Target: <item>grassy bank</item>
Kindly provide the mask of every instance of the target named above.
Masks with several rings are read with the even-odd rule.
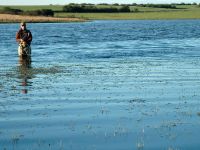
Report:
[[[119,20],[123,19],[127,20],[138,19],[146,19],[144,20],[151,19],[149,20],[154,19],[200,19],[200,11],[192,12],[194,11],[170,11],[166,12],[147,12],[129,13],[56,13],[55,16],[58,17],[68,17],[79,18],[95,20]]]
[[[78,18],[94,20],[111,20],[130,19],[200,19],[200,6],[198,5],[176,5],[176,9],[168,8],[157,8],[137,6],[130,6],[130,10],[135,11],[133,10],[138,10],[137,12],[123,13],[71,13],[63,12],[63,5],[43,5],[39,6],[8,6],[14,9],[20,9],[24,11],[30,10],[29,11],[33,10],[46,9],[50,9],[54,11],[54,17],[61,18]],[[119,8],[119,6],[109,5],[96,5],[96,7],[101,8],[115,7]],[[0,10],[4,8],[6,6],[0,6]],[[12,19],[8,19],[11,21],[12,23]],[[63,20],[61,19],[56,19],[59,20]],[[51,20],[52,21],[55,19]]]
[[[72,17],[77,18],[75,17],[81,18],[95,20],[99,20],[103,19],[104,20],[116,20],[125,19],[129,20],[134,19],[176,19],[200,19],[200,7],[197,5],[176,5],[176,7],[177,9],[157,8],[148,7],[134,6],[130,6],[130,9],[133,10],[137,9],[138,11],[139,12],[123,13],[67,13],[59,12],[55,13],[55,16],[58,17]],[[101,5],[97,7],[110,7],[108,6],[103,6]],[[117,7],[119,6],[114,6]]]
[[[42,22],[40,23],[49,22],[80,22],[84,21],[83,19],[73,18],[64,18],[50,17],[34,16],[28,16],[14,15],[4,14],[0,14],[0,22],[3,23],[22,22],[20,21],[33,22]]]

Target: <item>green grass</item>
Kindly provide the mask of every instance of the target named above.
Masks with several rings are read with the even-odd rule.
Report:
[[[160,8],[142,7],[136,6],[131,6],[131,10],[138,8],[138,10],[141,12],[133,13],[134,12],[130,13],[55,13],[55,16],[58,17],[69,17],[82,18],[94,20],[111,20],[109,19],[118,20],[123,19],[127,20],[136,19],[200,19],[200,7],[199,7],[195,5],[177,5],[176,7],[179,9],[172,9]],[[107,6],[98,6],[101,7],[109,7]]]
[[[63,7],[63,5],[33,5],[31,6],[7,6],[9,7],[17,9],[20,9],[24,11],[30,10],[47,9],[52,9],[54,11],[62,11]],[[137,8],[141,11],[146,11],[144,12],[149,11],[173,11],[177,9],[173,9],[157,8],[146,7],[134,6],[130,6],[131,10],[135,9],[133,8]],[[200,9],[200,7],[199,7],[195,5],[177,5],[176,7],[178,8],[191,10],[196,9]],[[118,6],[102,5],[96,5],[96,7],[101,8],[107,8],[114,7],[119,8],[122,6]],[[0,11],[3,7],[7,7],[5,6],[0,5]]]
[[[200,19],[200,11],[170,11],[168,12],[151,12],[127,13],[56,13],[55,16],[58,17],[67,17],[80,18],[94,20],[121,20],[143,19],[147,20],[148,19]]]
[[[138,7],[139,12],[135,13],[67,13],[59,12],[57,11],[62,11],[63,5],[42,5],[40,6],[10,6],[8,7],[19,9],[21,9],[25,11],[30,10],[47,9],[51,9],[58,12],[55,12],[55,17],[64,17],[81,18],[95,20],[108,20],[113,19],[111,20],[127,19],[125,20],[132,19],[200,19],[200,7],[195,5],[177,5],[176,7],[180,9],[173,9],[157,8],[145,7],[133,6],[129,7],[133,10]],[[111,6],[105,5],[99,5],[96,7],[111,7]],[[0,10],[4,7],[6,6],[0,6]],[[112,6],[113,7],[121,7],[119,6]]]
[[[54,11],[62,11],[63,6],[61,5],[39,5],[25,6],[4,6],[0,5],[0,9],[1,11],[4,7],[8,7],[16,9],[20,9],[24,11],[33,10],[48,9],[52,9]]]

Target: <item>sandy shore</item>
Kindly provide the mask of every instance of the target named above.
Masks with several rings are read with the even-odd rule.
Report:
[[[16,15],[4,14],[0,14],[0,23],[15,22],[19,22],[23,21],[30,22],[80,22],[84,21],[83,19],[75,18],[61,18],[51,17],[35,16],[26,16]]]

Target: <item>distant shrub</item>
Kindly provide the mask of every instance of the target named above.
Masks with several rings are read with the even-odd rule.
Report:
[[[96,4],[88,3],[81,3],[81,5],[94,5]]]
[[[119,6],[119,4],[118,3],[114,3],[113,6]]]
[[[139,12],[139,9],[138,8],[134,8],[132,12]]]
[[[41,11],[41,15],[44,16],[49,16],[53,17],[54,15],[54,11],[53,11],[50,9],[42,9]]]
[[[93,12],[96,12],[99,13],[97,12],[102,13],[110,13],[119,12],[117,8],[111,7],[109,8],[95,8]]]
[[[83,9],[82,6],[71,4],[64,6],[63,9],[64,12],[82,12]]]
[[[123,7],[119,8],[119,12],[130,12],[130,10],[129,6],[121,6]]]
[[[69,5],[78,5],[75,3],[69,3]]]
[[[22,13],[22,15],[33,16],[40,16],[40,11],[36,10],[32,11],[26,11]]]
[[[54,16],[54,11],[53,11],[50,9],[35,10],[31,11],[23,11],[19,9],[15,9],[8,7],[4,7],[1,11],[0,9],[0,13],[7,14],[23,15],[36,16]]]
[[[137,6],[137,3],[133,3],[131,4],[129,5],[131,6]]]
[[[50,9],[41,9],[43,10],[39,10],[27,11],[23,12],[23,15],[36,16],[52,16],[50,17],[54,16],[54,12]]]
[[[17,15],[23,12],[23,11],[19,9],[15,9],[8,7],[4,7],[0,12],[4,14],[16,14]]]
[[[130,8],[127,6],[123,6],[119,8],[113,7],[99,8],[95,6],[80,5],[76,4],[77,5],[72,4],[74,5],[66,5],[63,7],[63,11],[65,12],[78,13],[106,13],[121,12],[130,12]]]
[[[178,5],[192,5],[192,3],[187,3],[181,2],[183,3],[175,4]]]
[[[130,6],[130,4],[122,4],[119,6]]]
[[[171,4],[141,4],[140,6],[144,7],[148,7],[159,8],[163,8],[172,9],[176,9],[176,6]]]
[[[106,3],[99,3],[101,4],[97,4],[100,5],[110,5]]]

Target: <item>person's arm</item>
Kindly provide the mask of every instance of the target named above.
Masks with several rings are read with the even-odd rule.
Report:
[[[27,41],[30,42],[32,41],[32,35],[30,31],[29,30],[29,35]]]
[[[20,32],[19,30],[16,34],[16,41],[19,42],[20,42],[21,38],[20,37]]]

